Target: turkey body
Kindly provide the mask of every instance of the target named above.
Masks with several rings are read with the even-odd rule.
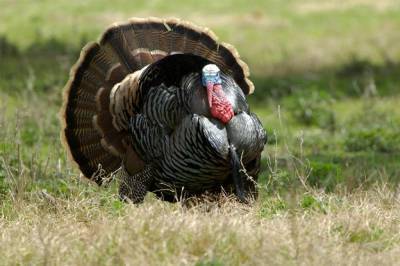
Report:
[[[187,48],[193,28],[189,25],[183,25],[185,31],[179,30],[181,25],[175,20],[164,21],[154,19],[129,23],[125,33],[123,26],[118,26],[106,32],[97,49],[91,48],[84,52],[68,85],[63,110],[64,128],[63,132],[67,148],[85,176],[99,183],[103,180],[101,173],[109,175],[121,165],[123,172],[120,187],[121,198],[141,203],[147,191],[152,191],[165,200],[173,201],[182,197],[197,195],[207,192],[217,193],[221,191],[234,192],[242,199],[256,195],[256,183],[260,165],[260,157],[266,141],[266,134],[257,116],[250,112],[245,96],[252,88],[243,70],[243,62],[236,56],[216,53],[209,47],[210,37],[203,31],[204,38],[197,37],[197,42],[204,45]],[[221,88],[227,100],[232,107],[234,115],[226,124],[211,114],[206,89],[202,84],[201,69],[209,63],[215,63],[222,68],[221,79]],[[185,40],[185,48],[179,47],[171,48],[171,43],[162,49],[161,40],[162,33],[172,35],[177,43],[181,39]],[[143,32],[155,36],[156,29],[163,32],[157,34],[159,44],[151,44],[154,40],[141,44],[137,40],[144,40],[135,28],[139,24]],[[132,47],[135,40],[139,47],[132,51]],[[116,62],[110,63],[114,55]],[[132,40],[127,40],[127,36],[131,36]],[[132,37],[134,31],[138,36]],[[89,53],[94,51],[91,59]]]
[[[232,183],[231,173],[232,169],[230,154],[230,148],[240,155],[246,170],[255,175],[258,170],[259,158],[266,140],[266,134],[255,114],[250,113],[244,94],[232,78],[226,75],[222,75],[222,88],[233,108],[235,115],[228,123],[224,124],[210,115],[206,91],[201,83],[200,73],[190,73],[182,78],[179,86],[161,84],[148,89],[138,114],[130,118],[130,131],[132,142],[140,157],[153,169],[154,183],[150,190],[162,192],[163,196],[179,194],[182,190],[190,195],[219,190],[223,187],[227,190]],[[252,180],[245,180],[249,188],[254,184]]]

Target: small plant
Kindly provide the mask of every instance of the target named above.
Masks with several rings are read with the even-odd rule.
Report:
[[[224,264],[220,261],[216,259],[212,259],[210,260],[201,260],[199,261],[194,265],[199,266],[223,266]]]
[[[269,197],[264,200],[263,201],[260,210],[260,216],[264,218],[268,218],[278,213],[283,212],[287,209],[287,205],[285,201],[278,197]]]
[[[14,56],[18,55],[19,52],[17,47],[12,43],[5,37],[4,36],[0,36],[0,56],[5,56],[7,55]]]
[[[294,94],[291,103],[289,107],[295,120],[299,123],[308,126],[317,126],[322,128],[327,129],[333,132],[336,128],[336,118],[334,113],[331,107],[333,100],[328,94],[321,91],[313,90],[311,91],[302,91]]]
[[[370,151],[391,153],[400,151],[400,135],[393,130],[389,128],[376,127],[378,128],[365,128],[357,130],[350,131],[346,137],[345,142],[345,147],[347,151],[357,152],[362,151]]]
[[[9,188],[8,184],[6,183],[4,169],[1,168],[1,165],[0,168],[0,200],[4,198],[5,198],[6,194],[7,195]]]
[[[307,180],[310,185],[314,187],[323,188],[327,192],[332,192],[337,184],[341,183],[344,179],[342,173],[341,168],[339,165],[332,163],[326,162],[310,161],[311,172]]]
[[[311,194],[304,194],[301,199],[300,202],[300,207],[306,210],[313,210],[320,211],[324,213],[328,212],[327,211],[327,204],[322,200],[315,196]]]
[[[349,232],[348,241],[354,243],[366,243],[375,241],[379,240],[382,236],[384,232],[382,229],[373,227],[369,230],[362,229],[355,231]]]
[[[267,189],[269,192],[280,191],[287,191],[288,188],[291,187],[298,182],[298,179],[295,174],[292,174],[285,170],[281,169],[277,169],[277,171],[272,173],[271,174],[269,178],[269,182],[267,186],[269,188]]]
[[[27,120],[24,126],[21,130],[21,139],[25,145],[32,146],[39,142],[41,131],[38,125],[32,120]]]

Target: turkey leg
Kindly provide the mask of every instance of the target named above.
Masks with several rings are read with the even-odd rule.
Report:
[[[153,171],[151,166],[146,166],[143,170],[133,175],[129,175],[123,166],[122,172],[123,170],[122,176],[120,181],[119,192],[120,199],[126,201],[130,201],[135,204],[142,203],[147,192],[153,183],[152,171]]]
[[[246,195],[244,187],[243,177],[241,171],[240,172],[241,165],[239,157],[236,151],[236,150],[235,146],[231,144],[229,148],[232,170],[232,177],[234,182],[235,188],[235,193],[239,200],[243,203],[247,203]]]

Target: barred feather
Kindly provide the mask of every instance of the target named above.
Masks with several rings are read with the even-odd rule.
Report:
[[[92,43],[85,46],[78,61],[71,71],[70,78],[65,89],[61,118],[63,125],[62,135],[66,148],[85,176],[101,184],[103,179],[123,165],[131,187],[136,186],[148,190],[161,190],[185,188],[193,193],[214,189],[225,184],[229,178],[229,148],[230,142],[236,143],[241,150],[246,150],[245,159],[253,172],[257,173],[260,150],[266,138],[261,132],[258,120],[249,114],[245,95],[250,94],[255,90],[249,78],[248,67],[240,58],[235,48],[228,44],[218,42],[215,34],[209,30],[178,19],[166,19],[152,18],[142,19],[134,18],[125,23],[115,24],[106,30],[98,43]],[[215,63],[221,68],[223,81],[227,89],[225,93],[238,117],[230,127],[225,127],[215,120],[211,119],[205,91],[202,87],[199,74],[203,66],[209,63]],[[229,134],[238,134],[244,125],[257,137],[243,140],[239,137],[230,139]],[[130,194],[139,201],[142,196],[141,190]],[[151,180],[144,185],[135,181],[142,179]],[[248,152],[248,147],[252,148],[256,152]],[[243,111],[247,115],[240,115]]]

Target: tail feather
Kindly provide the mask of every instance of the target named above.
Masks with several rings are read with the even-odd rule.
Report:
[[[172,18],[168,19],[151,18],[143,19],[134,18],[125,23],[112,25],[102,36],[99,43],[92,43],[84,47],[79,60],[71,71],[70,79],[65,88],[63,107],[61,113],[63,128],[62,136],[66,147],[73,160],[78,164],[83,174],[87,177],[94,180],[100,184],[102,179],[98,177],[100,168],[107,175],[120,167],[121,161],[129,162],[131,169],[138,170],[144,167],[142,162],[128,142],[127,118],[134,115],[138,86],[137,87],[138,76],[131,80],[129,86],[121,86],[121,89],[113,89],[114,85],[126,79],[127,76],[169,55],[179,53],[187,53],[200,56],[219,65],[224,72],[232,75],[245,94],[251,94],[255,88],[248,78],[249,74],[247,66],[240,58],[236,50],[230,45],[218,42],[216,36],[209,29],[196,26],[191,23]]]
[[[100,45],[110,45],[117,51],[119,55],[124,57],[125,62],[130,62],[130,67],[136,70],[160,59],[152,56],[154,50],[164,51],[166,54],[183,53],[191,53],[205,58],[218,64],[225,73],[232,74],[236,81],[247,95],[254,91],[254,86],[248,78],[249,74],[247,66],[240,58],[235,48],[229,44],[223,43],[218,43],[217,38],[213,32],[207,28],[202,28],[188,22],[173,18],[167,19],[152,18],[144,19],[133,18],[126,23],[116,24],[110,27],[103,35],[100,41]],[[131,54],[141,56],[133,56]]]
[[[99,176],[99,166],[106,171],[113,171],[116,166],[120,163],[120,159],[106,151],[100,144],[102,137],[93,125],[93,117],[97,114],[96,95],[106,76],[108,66],[105,63],[104,56],[99,45],[95,43],[91,43],[84,47],[81,53],[80,59],[72,69],[70,75],[70,79],[66,86],[64,97],[64,103],[61,112],[61,118],[63,126],[62,137],[64,143],[70,156],[78,165],[84,175],[100,184],[103,182]]]

